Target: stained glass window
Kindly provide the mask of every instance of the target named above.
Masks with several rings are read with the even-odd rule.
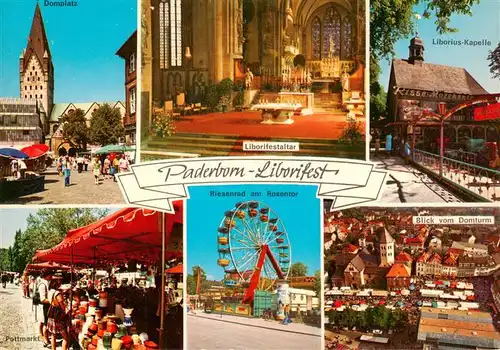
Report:
[[[312,27],[312,58],[316,60],[321,59],[321,25],[320,21],[318,17],[317,17],[313,20]]]
[[[339,56],[340,52],[341,38],[341,19],[339,14],[334,7],[330,7],[326,12],[323,27],[323,56],[328,57]]]
[[[159,21],[160,31],[159,35],[160,43],[160,47],[159,51],[160,55],[160,68],[165,69],[169,67],[169,58],[168,54],[169,50],[169,33],[168,29],[169,27],[169,4],[164,2],[160,2],[159,7]]]
[[[182,66],[182,17],[181,4],[182,0],[163,0],[160,3],[159,13],[160,31],[160,68],[165,69],[170,67],[168,66]]]
[[[181,0],[170,0],[170,11],[171,19],[170,23],[171,43],[171,62],[172,66],[182,66],[182,48],[181,29],[182,25],[181,14]]]
[[[348,20],[350,19],[347,17],[344,19],[343,26],[342,51],[342,56],[345,58],[351,58],[351,57],[353,53],[353,44],[352,39],[353,35],[352,30],[352,22]]]

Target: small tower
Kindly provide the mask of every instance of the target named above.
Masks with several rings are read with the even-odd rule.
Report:
[[[395,256],[395,242],[393,238],[386,229],[385,227],[379,227],[376,231],[378,241],[377,245],[378,249],[380,266],[391,266],[394,264]]]
[[[422,65],[424,61],[424,47],[423,40],[418,36],[418,32],[417,32],[415,37],[410,40],[409,52],[409,56],[408,61],[413,64],[418,64]]]
[[[39,4],[37,1],[34,14],[31,28],[26,47],[23,51],[20,58],[20,97],[23,98],[36,100],[42,112],[43,117],[41,121],[44,135],[49,134],[49,118],[54,102],[54,69],[49,45]]]

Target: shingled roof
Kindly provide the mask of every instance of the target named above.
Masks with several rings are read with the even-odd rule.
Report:
[[[25,51],[23,56],[24,60],[24,69],[29,63],[30,57],[34,54],[38,59],[40,63],[43,63],[43,59],[46,52],[47,53],[47,57],[51,62],[51,55],[49,45],[47,38],[43,20],[39,4],[37,2],[34,14],[30,33]]]
[[[413,64],[407,60],[401,59],[393,59],[392,64],[396,86],[400,88],[428,91],[435,91],[449,93],[472,95],[483,95],[488,93],[472,76],[467,70],[463,68],[427,63]]]

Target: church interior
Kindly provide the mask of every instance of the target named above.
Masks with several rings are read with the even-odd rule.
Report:
[[[245,154],[242,149],[242,141],[295,141],[300,143],[300,151],[294,155],[352,157],[364,158],[365,108],[365,0],[142,0],[142,90],[141,97],[142,153],[145,159],[152,156],[175,157],[237,155]]]

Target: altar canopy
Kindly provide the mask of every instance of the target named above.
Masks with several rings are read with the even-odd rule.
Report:
[[[63,263],[84,264],[90,264],[94,265],[102,263],[119,262],[126,262],[133,259],[140,263],[152,263],[161,259],[163,218],[165,222],[166,245],[165,258],[169,259],[182,256],[182,229],[174,230],[174,224],[183,224],[183,207],[182,202],[174,202],[175,214],[168,214],[148,209],[134,208],[124,208],[108,216],[89,225],[69,231],[61,243],[50,249],[37,251],[33,259],[35,261],[47,261]]]

